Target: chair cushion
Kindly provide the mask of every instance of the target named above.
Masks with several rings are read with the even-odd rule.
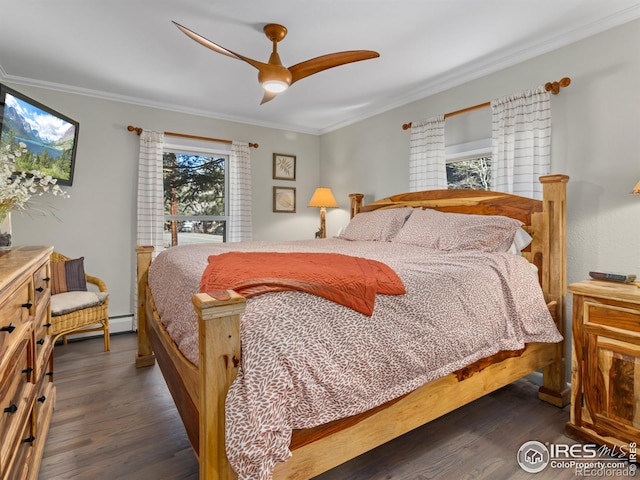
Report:
[[[84,257],[61,262],[51,262],[51,276],[52,280],[51,289],[51,294],[58,294],[71,291],[86,291],[87,287],[84,266]]]
[[[72,312],[86,308],[96,306],[104,303],[108,296],[108,292],[78,291],[74,291],[51,295],[51,304],[52,316],[57,316]]]

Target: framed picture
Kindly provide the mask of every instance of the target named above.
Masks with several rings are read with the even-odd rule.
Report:
[[[296,213],[296,189],[292,187],[285,187],[273,186],[273,212],[280,213]]]
[[[280,180],[290,180],[294,181],[296,178],[296,156],[283,154],[273,153],[273,179]]]
[[[67,186],[72,186],[78,139],[79,123],[64,115],[0,83],[0,149],[4,150],[8,147],[14,147],[20,143],[25,145],[27,151],[20,157],[16,159],[16,167],[18,172],[28,172],[32,170],[38,170],[56,179],[58,185]]]

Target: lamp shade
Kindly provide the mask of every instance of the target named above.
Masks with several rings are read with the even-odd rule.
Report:
[[[307,207],[321,207],[334,208],[338,206],[333,194],[329,188],[323,187],[318,187],[315,191]]]
[[[640,195],[640,182],[638,182],[634,188],[632,192],[632,194],[636,195]]]

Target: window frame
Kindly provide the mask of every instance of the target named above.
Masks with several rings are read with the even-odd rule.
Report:
[[[163,153],[173,153],[177,155],[183,154],[187,155],[191,154],[201,156],[224,157],[225,161],[224,169],[225,171],[224,194],[224,215],[204,215],[200,216],[188,215],[170,215],[164,214],[164,222],[171,221],[225,221],[225,227],[222,242],[227,243],[227,235],[230,218],[229,211],[229,195],[230,189],[229,168],[230,164],[231,150],[215,146],[208,147],[206,146],[190,145],[186,143],[182,144],[174,144],[165,143],[163,146]]]

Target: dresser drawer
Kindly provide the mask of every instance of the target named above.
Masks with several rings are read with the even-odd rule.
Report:
[[[36,309],[35,313],[36,317],[42,316],[48,307],[50,295],[50,264],[48,263],[39,268],[34,274],[34,301]]]
[[[8,359],[7,368],[2,374],[0,389],[0,397],[2,401],[0,408],[0,465],[6,465],[16,446],[15,439],[24,426],[26,422],[30,421],[32,414],[32,408],[35,396],[35,385],[30,381],[33,373],[31,369],[32,357],[29,340],[25,338],[21,343],[18,350]]]
[[[35,413],[34,421],[35,425],[35,435],[39,438],[45,438],[53,411],[55,404],[55,388],[53,383],[50,379],[50,377],[44,377],[38,385],[36,394]]]
[[[23,337],[25,333],[30,327],[31,314],[33,310],[33,303],[30,291],[31,282],[23,282],[0,306],[0,367],[4,363],[3,359],[10,354],[15,348],[16,343]]]
[[[29,420],[20,433],[19,438],[19,442],[16,447],[13,457],[6,466],[6,471],[0,470],[2,480],[24,480],[28,478],[33,478],[30,471],[32,467],[32,463],[31,459],[35,450],[34,446],[35,438],[32,431],[32,424]]]
[[[34,334],[35,355],[34,359],[35,377],[34,383],[38,383],[39,381],[47,371],[48,367],[47,363],[52,354],[53,346],[52,336],[48,335],[48,316],[45,311],[44,314],[37,317],[34,321]]]

